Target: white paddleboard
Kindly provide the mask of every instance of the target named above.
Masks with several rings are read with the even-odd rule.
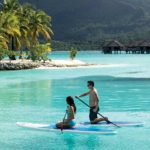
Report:
[[[88,134],[102,134],[107,135],[116,134],[116,131],[112,130],[99,129],[91,127],[86,127],[82,125],[78,125],[74,128],[70,129],[63,129],[64,134],[65,132],[69,133],[73,133]],[[32,129],[47,131],[52,132],[61,132],[61,130],[56,128],[57,127],[53,124],[37,124],[29,123],[17,122],[17,125],[21,127]]]
[[[132,122],[118,121],[112,121],[113,123],[121,127],[133,127],[144,126],[144,123],[140,122]],[[106,126],[104,127],[109,126],[115,126],[113,124],[109,123],[109,124],[106,122],[101,122],[96,124],[92,124],[89,122],[82,122],[79,124],[86,126]]]

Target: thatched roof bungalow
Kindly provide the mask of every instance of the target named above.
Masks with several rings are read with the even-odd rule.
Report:
[[[124,45],[118,41],[116,40],[111,40],[113,41],[106,42],[104,46],[103,47],[103,52],[106,54],[112,54],[110,53],[115,52],[122,51],[124,49]]]
[[[127,49],[132,51],[134,53],[138,53],[136,52],[141,53],[143,53],[141,54],[146,53],[150,53],[150,41],[133,41],[135,42],[131,42],[127,47]]]
[[[130,42],[127,46],[127,48],[131,49],[129,48],[131,48],[135,49],[133,48],[138,48],[139,46],[143,41],[132,41],[134,42]]]

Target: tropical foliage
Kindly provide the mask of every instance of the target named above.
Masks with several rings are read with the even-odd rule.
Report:
[[[77,49],[76,49],[72,47],[71,46],[70,53],[70,57],[72,60],[76,57],[77,53]]]
[[[48,55],[51,51],[50,44],[48,43],[46,44],[39,44],[35,46],[33,46],[30,52],[30,55],[31,59],[35,61],[36,60],[44,60],[44,61],[48,60]]]
[[[49,45],[49,50],[51,50],[50,45],[51,47],[51,37],[53,34],[51,27],[51,17],[47,15],[44,11],[38,10],[31,5],[29,4],[25,4],[21,5],[18,0],[4,0],[2,4],[1,3],[0,16],[0,46],[2,50],[16,51],[20,52],[20,56],[22,55],[23,51],[24,50],[29,51],[29,52],[33,50],[36,51],[35,48],[39,48],[39,45],[42,44],[42,54],[44,55],[48,53],[48,47]],[[15,55],[11,52],[12,53],[7,53],[10,59],[14,60],[16,59]],[[41,54],[39,58],[42,58]],[[43,49],[46,48],[45,50]]]
[[[1,46],[0,49],[0,62],[5,56],[5,51]]]

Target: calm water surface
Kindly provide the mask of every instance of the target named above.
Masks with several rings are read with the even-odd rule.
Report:
[[[99,52],[79,52],[78,59],[91,63],[110,64],[121,64],[121,67],[93,68],[64,69],[42,70],[30,70],[5,72],[0,72],[0,146],[0,150],[56,150],[60,149],[65,150],[124,150],[150,150],[150,86],[150,55],[104,55]],[[62,119],[66,108],[65,97],[69,95],[78,95],[87,90],[86,83],[87,80],[94,80],[101,97],[101,112],[112,120],[141,121],[145,122],[145,126],[136,128],[125,128],[117,129],[118,134],[113,136],[106,136],[71,134],[52,133],[23,129],[16,126],[17,121],[23,122],[44,123],[52,123]],[[89,109],[76,100],[77,108],[77,121],[88,120],[88,110]],[[49,56],[54,59],[68,59],[68,52],[54,52]],[[88,97],[83,99],[88,103]]]

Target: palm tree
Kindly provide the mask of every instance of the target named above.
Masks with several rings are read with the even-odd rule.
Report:
[[[23,47],[27,47],[28,48],[35,46],[40,43],[40,39],[44,37],[45,40],[46,38],[46,43],[50,41],[53,34],[51,27],[51,17],[46,14],[45,12],[41,11],[37,11],[32,5],[28,4],[20,5],[18,1],[19,0],[4,0],[3,4],[1,4],[2,8],[1,7],[0,18],[0,45],[2,45],[8,49],[15,50],[13,51],[19,50]],[[15,60],[15,56],[10,56],[10,59]],[[31,45],[32,42],[32,46]]]
[[[15,14],[15,13],[6,12],[6,13],[4,12],[2,13],[1,14],[1,18],[0,27],[1,33],[3,33],[9,40],[10,45],[11,43],[11,49],[14,50],[18,50],[21,46],[20,39],[19,39],[21,35],[19,24],[19,22],[18,18]],[[11,59],[15,59],[14,55],[13,57],[12,55]]]
[[[21,45],[22,47],[26,47],[29,48],[30,46],[30,42],[28,37],[29,27],[29,20],[27,16],[26,18],[26,13],[23,6],[21,6],[19,11],[17,15],[18,15],[19,23],[20,31],[21,35],[20,39],[21,41]]]
[[[0,36],[0,47],[4,49],[8,50],[8,44],[7,46],[8,40],[8,39],[1,35]]]
[[[29,22],[27,18],[25,18],[25,14],[24,9],[22,5],[20,5],[18,0],[4,0],[3,7],[3,12],[10,12],[17,16],[18,18],[18,26],[19,26],[22,39],[27,43],[26,39],[27,37],[27,31],[29,30],[28,26]]]
[[[15,10],[16,14],[18,10],[20,6],[20,5],[18,0],[4,0],[2,6],[2,11],[5,12],[14,12]]]
[[[31,40],[34,46],[35,45],[39,43],[39,38],[41,38],[41,34],[47,41],[50,41],[51,39],[51,35],[53,35],[53,32],[52,31],[50,21],[51,23],[51,17],[46,14],[45,12],[41,11],[32,11],[30,18],[30,22],[29,24],[30,30],[30,34],[29,32],[31,39]]]
[[[18,0],[5,0],[3,1],[2,10],[2,16],[1,27],[3,31],[3,32],[7,37],[8,35],[9,41],[9,46],[11,42],[11,48],[9,49],[15,50],[19,50],[21,46],[21,42],[19,38],[20,36],[21,38],[21,34],[19,26],[19,20],[17,15],[16,15],[18,12],[20,8],[20,4],[19,4]],[[9,58],[15,60],[15,56],[12,56]]]

